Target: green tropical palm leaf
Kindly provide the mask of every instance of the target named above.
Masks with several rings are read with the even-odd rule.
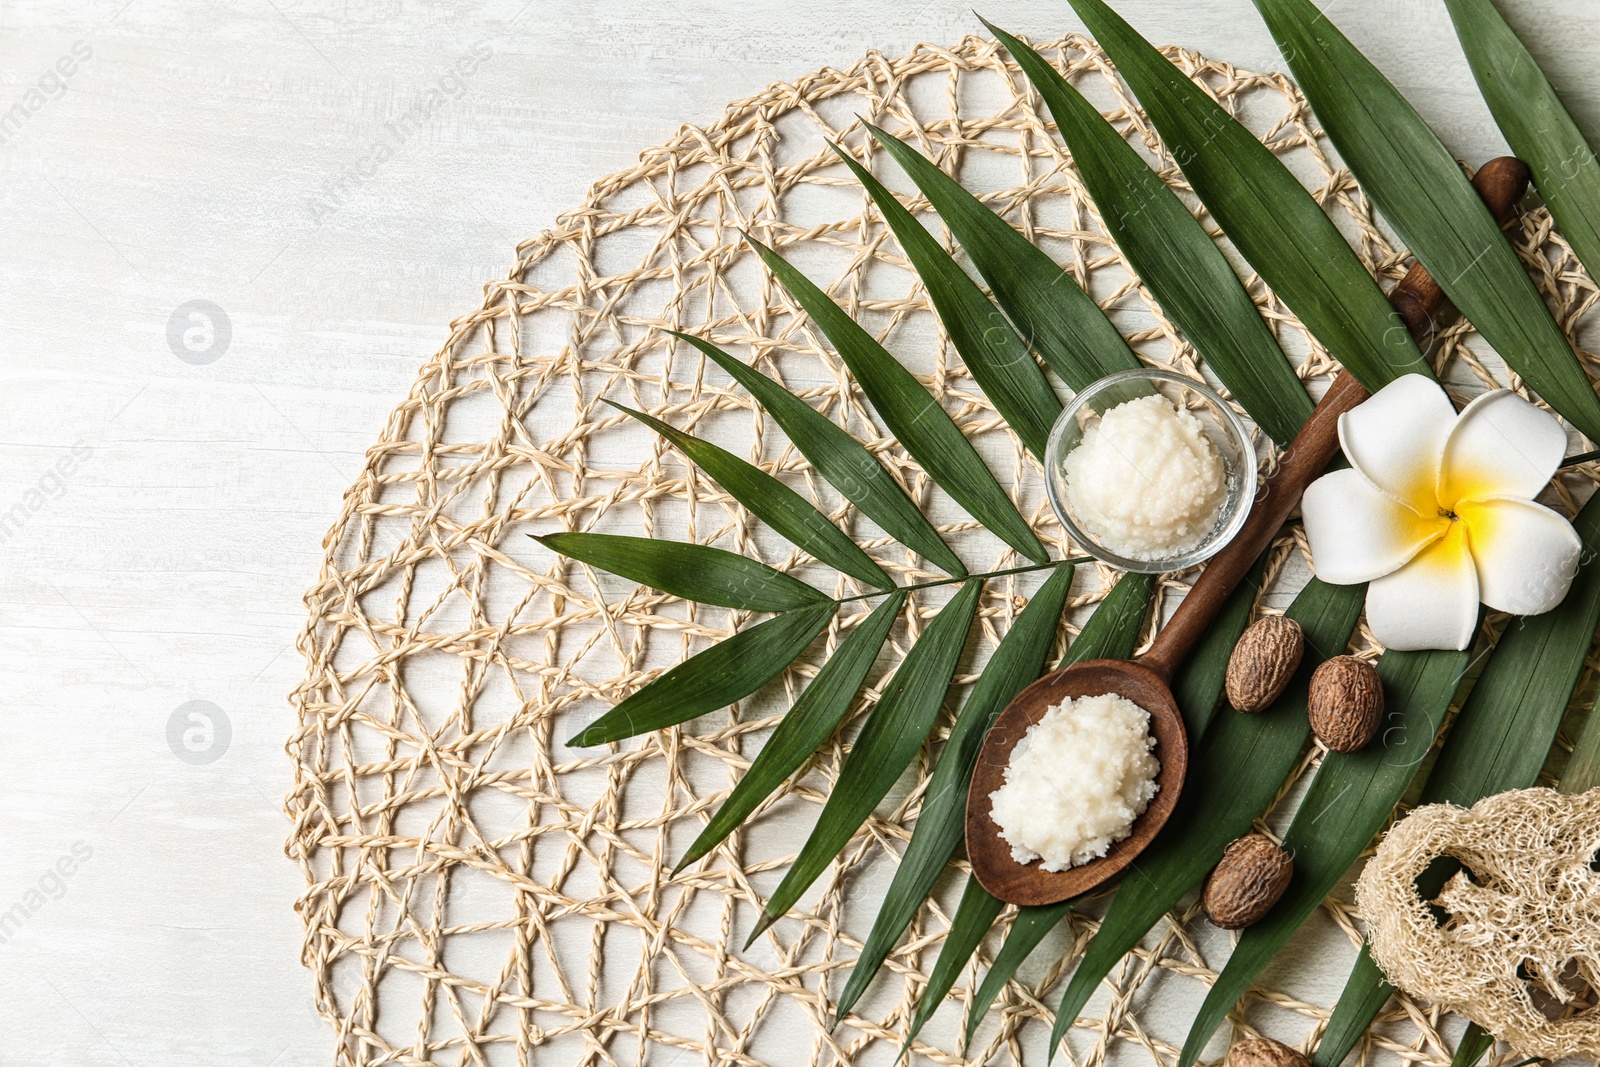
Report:
[[[900,1050],[902,1058],[911,1047],[916,1036],[931,1017],[1004,908],[1004,903],[984,890],[975,878],[969,875],[963,893],[934,966],[930,973]]]
[[[1281,446],[1289,443],[1314,407],[1293,369],[1220,249],[1174,192],[1140,157],[1119,132],[1034,49],[985,21],[987,27],[1012,54],[1049,109],[1108,232],[1163,309],[1256,422]]]
[[[739,554],[703,545],[620,535],[574,532],[529,536],[557,553],[681,598],[701,603],[754,611],[781,612],[833,602],[825,593],[787,574]]]
[[[1444,0],[1480,90],[1513,153],[1528,165],[1535,185],[1561,233],[1592,276],[1600,276],[1600,161],[1529,52],[1489,0]]]
[[[952,343],[978,385],[1011,429],[1034,456],[1042,459],[1048,437],[1062,406],[1027,346],[1003,314],[888,189],[839,145],[832,146],[869,194],[921,279]]]
[[[1131,657],[1138,641],[1139,634],[1151,608],[1155,591],[1155,575],[1137,572],[1124,572],[1088,618],[1078,636],[1069,647],[1061,662],[1062,667],[1090,659],[1123,659]]]
[[[603,744],[676,725],[721,708],[751,694],[782,672],[827,626],[838,605],[830,601],[785,612],[727,638],[679,664],[623,700],[566,743],[572,748]]]
[[[1473,1067],[1494,1044],[1495,1038],[1476,1023],[1470,1021],[1452,1056],[1451,1067]]]
[[[975,1033],[1000,993],[1032,952],[1054,928],[1070,914],[1077,902],[1077,897],[1054,905],[1026,907],[1019,908],[1001,948],[979,986],[969,1006],[963,1038],[963,1050],[969,1049]]]
[[[940,537],[935,528],[896,480],[858,440],[784,387],[710,343],[692,335],[669,331],[699,350],[744,386],[824,479],[892,537],[948,573],[960,577],[968,571]]]
[[[1125,573],[1094,612],[1063,659],[1062,667],[1089,659],[1131,657],[1154,593],[1154,575]],[[988,927],[972,929],[978,917],[987,916],[990,925],[998,913],[999,903],[970,878],[955,918],[919,1000],[914,1019],[905,1037],[903,1049],[908,1047],[948,993],[963,966],[976,949]],[[982,739],[981,735],[974,740],[971,760],[966,765],[960,795],[961,803],[951,818],[964,821],[965,793]]]
[[[920,382],[815,284],[765,245],[747,237],[752,248],[828,338],[892,434],[921,465],[929,477],[984,526],[1019,553],[1041,564],[1048,560],[1048,552],[956,424]]]
[[[964,829],[966,790],[983,741],[995,718],[1023,688],[1041,676],[1073,581],[1074,567],[1064,566],[1054,571],[1011,625],[971,689],[933,771],[913,833],[835,1011],[835,1022],[853,1007],[961,844]]]
[[[1600,402],[1568,341],[1501,229],[1448,150],[1409,103],[1310,0],[1253,0],[1332,143],[1388,222],[1453,303],[1512,368],[1557,411],[1591,439],[1600,440]]]
[[[1313,1067],[1338,1067],[1366,1032],[1393,991],[1368,951],[1363,947],[1342,992],[1334,1005],[1326,1028],[1312,1057]]]
[[[872,813],[930,734],[962,653],[982,587],[981,581],[969,580],[941,610],[905,656],[853,744],[815,826],[786,875],[769,900],[746,946],[791,908]]]
[[[606,400],[613,407],[655,430],[711,477],[730,496],[796,546],[834,568],[880,590],[894,589],[894,583],[875,561],[810,502],[768,472],[714,444],[680,430],[648,414]]]
[[[968,255],[1017,331],[1069,387],[1080,392],[1101,377],[1142,366],[1124,338],[1095,301],[1055,261],[933,163],[899,139],[869,124],[868,129],[917,185]]]
[[[1574,741],[1573,750],[1563,770],[1561,779],[1563,791],[1578,792],[1593,788],[1592,784],[1582,784],[1600,782],[1600,697],[1596,698],[1586,715],[1581,731]],[[1566,789],[1567,783],[1573,783],[1575,788]]]
[[[899,592],[887,598],[841,642],[786,714],[720,808],[675,867],[674,874],[711,851],[736,828],[834,733],[852,704],[904,604],[906,594]]]
[[[1240,253],[1309,330],[1370,392],[1406,373],[1431,374],[1431,370],[1379,286],[1323,210],[1281,161],[1235,118],[1179,70],[1101,0],[1069,0],[1137,97],[1192,187]]]

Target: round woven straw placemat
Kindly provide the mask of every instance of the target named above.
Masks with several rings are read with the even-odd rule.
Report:
[[[739,240],[741,228],[775,246],[833,294],[925,381],[967,431],[1055,553],[1070,550],[1043,496],[1040,473],[965,374],[893,240],[824,139],[838,138],[903,194],[909,183],[867,147],[858,115],[908,138],[1072,271],[1150,363],[1201,371],[1107,239],[1067,155],[1023,78],[994,43],[971,39],[773,85],[598,183],[580,207],[519,248],[516,264],[453,329],[390,419],[329,533],[302,640],[307,679],[295,693],[291,853],[304,867],[305,958],[342,1064],[891,1064],[966,875],[955,864],[854,1013],[830,1030],[831,1011],[918,812],[922,788],[943,731],[796,909],[746,952],[739,947],[818,812],[862,709],[949,590],[929,590],[900,621],[849,724],[797,779],[710,858],[673,878],[668,872],[825,654],[818,649],[751,700],[682,727],[597,750],[570,750],[561,742],[658,672],[751,621],[741,613],[695,606],[555,557],[524,534],[579,529],[693,540],[747,553],[845,591],[844,581],[778,542],[656,438],[599,402],[605,397],[645,410],[754,459],[821,505],[905,583],[932,576],[837,497],[723,373],[661,331],[668,326],[708,337],[782,380],[865,442],[897,473],[975,571],[1012,563],[1003,545],[958,512],[876,422],[839,361]],[[1189,910],[1165,920],[1113,973],[1069,1034],[1065,1055],[1076,1064],[1169,1062],[1229,943]],[[1167,54],[1229,106],[1301,176],[1378,274],[1392,280],[1406,264],[1376,227],[1350,174],[1332,164],[1301,97],[1283,75],[1252,74],[1175,48]],[[1348,906],[1331,900],[1248,997],[1235,1023],[1298,1043],[1315,1039],[1354,957],[1357,934]],[[1060,926],[1021,971],[980,1028],[969,1062],[1042,1063],[1058,987],[1097,922],[1093,905]],[[1045,49],[1192,204],[1182,178],[1096,47],[1072,36]],[[1544,290],[1574,335],[1596,294],[1536,211],[1523,217],[1519,238]],[[1399,999],[1363,1053],[1441,1064],[1460,1024]],[[1009,923],[1008,912],[912,1050],[914,1060],[956,1063],[966,1000]],[[991,582],[961,678],[973,677],[1039,576]],[[1458,398],[1504,376],[1491,352],[1462,326],[1449,333],[1438,357]],[[1333,368],[1284,307],[1246,270],[1252,293],[1316,394]],[[1265,607],[1281,607],[1304,573],[1298,545],[1286,537]],[[1080,567],[1065,642],[1114,576]],[[828,650],[866,611],[850,604],[825,638]],[[1163,581],[1164,610],[1186,587],[1182,574]],[[924,201],[906,197],[913,210],[949,243]],[[1587,491],[1586,477],[1568,473],[1560,492]],[[1282,827],[1294,787],[1264,825]]]

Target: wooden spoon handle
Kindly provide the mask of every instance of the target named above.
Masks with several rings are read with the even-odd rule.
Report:
[[[1324,470],[1338,445],[1338,418],[1370,395],[1348,372],[1342,370],[1281,458],[1276,473],[1263,483],[1246,523],[1232,541],[1208,562],[1188,593],[1139,662],[1169,681],[1177,667],[1210,625],[1233,590],[1277,534],[1297,504],[1306,486]]]
[[[1207,563],[1190,591],[1139,662],[1167,680],[1210,625],[1235,587],[1276,535],[1298,503],[1305,488],[1322,472],[1338,446],[1338,417],[1366,399],[1369,393],[1347,372],[1342,370],[1281,458],[1277,471],[1263,484],[1246,523],[1232,541]],[[1431,340],[1447,301],[1441,289],[1420,264],[1414,264],[1388,297],[1414,338],[1424,347]],[[1489,161],[1474,175],[1473,184],[1498,222],[1506,224],[1526,190],[1530,174],[1526,165],[1514,157],[1506,156]]]

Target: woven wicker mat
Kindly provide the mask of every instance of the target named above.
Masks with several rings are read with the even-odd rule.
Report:
[[[822,583],[842,581],[776,541],[661,442],[598,401],[604,396],[646,410],[761,462],[832,514],[905,583],[931,576],[840,499],[722,373],[660,331],[671,326],[707,336],[780,378],[867,443],[899,474],[975,571],[1011,564],[1006,548],[955,509],[874,421],[839,362],[739,242],[746,227],[823,283],[937,392],[1056,552],[1069,550],[1043,496],[1040,473],[977,390],[940,332],[919,284],[824,138],[867,152],[858,114],[909,138],[1074,273],[1151,363],[1199,373],[1193,355],[1126,270],[1026,82],[993,43],[972,39],[774,85],[602,181],[555,229],[522,244],[508,278],[487,285],[482,306],[461,318],[390,419],[330,531],[302,642],[308,675],[296,694],[291,853],[305,869],[305,955],[342,1064],[890,1064],[966,875],[953,868],[854,1014],[830,1031],[831,1009],[914,822],[935,742],[796,909],[747,952],[738,948],[818,811],[841,760],[838,741],[715,855],[673,879],[668,872],[824,655],[818,651],[734,710],[602,750],[568,750],[561,741],[658,672],[750,621],[739,613],[690,605],[554,557],[524,534],[571,528],[690,539],[748,553]],[[1168,1063],[1229,944],[1189,910],[1168,918],[1109,978],[1068,1036],[1070,1063]],[[1406,264],[1376,228],[1354,180],[1331,163],[1301,97],[1284,76],[1253,74],[1174,48],[1167,54],[1229,106],[1301,175],[1381,277],[1395,278]],[[1315,1039],[1356,952],[1351,909],[1334,899],[1311,921],[1234,1017],[1236,1026],[1300,1043]],[[979,1031],[969,1062],[1042,1063],[1058,987],[1101,911],[1092,905],[1060,926],[1007,989]],[[1072,36],[1046,49],[1191,203],[1182,178],[1094,45]],[[1540,283],[1574,337],[1596,293],[1538,210],[1516,235]],[[1363,1055],[1440,1064],[1461,1024],[1400,999],[1363,1048]],[[957,1063],[966,998],[998,946],[1009,912],[914,1048],[913,1059]],[[1038,581],[1031,574],[990,584],[963,677],[970,680]],[[1451,332],[1438,358],[1458,399],[1504,377],[1499,360],[1464,327]],[[1332,368],[1285,308],[1248,273],[1251,292],[1317,394]],[[949,591],[933,589],[898,626],[872,677],[884,677]],[[1299,546],[1285,539],[1265,609],[1280,608],[1305,573]],[[1069,632],[1103,594],[1108,573],[1079,568]],[[1570,472],[1558,490],[1569,506],[1592,483]],[[1264,825],[1281,829],[1297,793],[1292,785]],[[1186,587],[1180,574],[1161,589],[1166,611]],[[901,192],[905,179],[874,156],[875,170]],[[846,610],[825,644],[864,616]],[[924,201],[907,201],[944,238]]]

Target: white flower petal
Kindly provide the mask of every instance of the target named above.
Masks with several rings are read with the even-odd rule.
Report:
[[[1424,375],[1412,374],[1400,377],[1339,418],[1340,443],[1346,457],[1374,485],[1427,516],[1437,507],[1435,490],[1441,455],[1456,419],[1455,409],[1439,383]]]
[[[1462,412],[1448,437],[1440,464],[1438,503],[1451,510],[1459,500],[1482,497],[1514,497],[1530,500],[1550,481],[1566,450],[1566,433],[1555,418],[1510,390],[1494,390],[1473,400]]]
[[[1541,505],[1514,498],[1494,498],[1461,503],[1457,512],[1466,528],[1479,582],[1481,600],[1491,608],[1523,615],[1539,614],[1555,607],[1566,596],[1582,552],[1582,544],[1572,525],[1561,515]]]
[[[1387,647],[1395,650],[1464,649],[1471,643],[1478,619],[1478,582],[1463,523],[1453,523],[1447,535],[1428,546],[1403,568],[1370,583],[1366,600],[1367,619],[1374,636]]]
[[[1354,584],[1378,578],[1404,565],[1429,543],[1443,535],[1451,523],[1441,515],[1425,519],[1370,484],[1357,470],[1346,468],[1320,477],[1307,488],[1302,499],[1302,511],[1316,575],[1330,584]]]

